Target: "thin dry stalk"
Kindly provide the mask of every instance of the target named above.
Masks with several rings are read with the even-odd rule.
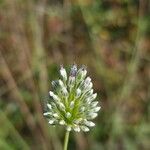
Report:
[[[16,101],[19,104],[20,108],[20,109],[25,119],[26,120],[29,127],[33,132],[35,128],[35,124],[34,119],[28,108],[28,107],[24,101],[21,94],[20,93],[15,81],[13,77],[5,60],[3,57],[1,52],[0,51],[1,72],[2,76],[6,82],[8,87],[11,89],[13,89],[10,94],[11,94],[11,95]]]

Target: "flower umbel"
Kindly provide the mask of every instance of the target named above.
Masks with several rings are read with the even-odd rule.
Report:
[[[89,131],[89,127],[94,127],[95,125],[91,120],[97,117],[98,114],[97,114],[101,107],[96,105],[98,105],[98,101],[95,101],[97,94],[93,92],[93,85],[90,77],[86,77],[87,73],[87,69],[83,66],[77,70],[77,66],[75,64],[71,67],[70,72],[68,76],[67,73],[64,67],[62,66],[61,65],[60,71],[61,79],[54,81],[52,81],[52,85],[53,91],[49,91],[50,99],[47,104],[47,111],[43,114],[48,118],[49,124],[53,125],[57,125],[57,124],[61,125],[66,126],[67,131],[69,131],[73,130],[77,132],[81,132],[79,131],[81,130],[85,132]]]

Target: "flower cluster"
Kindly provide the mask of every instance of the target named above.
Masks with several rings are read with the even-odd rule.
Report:
[[[50,99],[47,104],[47,111],[43,114],[48,118],[49,124],[53,125],[57,125],[57,124],[66,126],[66,129],[69,131],[73,130],[77,132],[81,130],[85,132],[89,131],[89,127],[92,127],[96,125],[90,120],[91,120],[97,117],[97,113],[100,109],[102,107],[97,106],[99,101],[95,101],[97,94],[93,92],[93,88],[92,90],[93,85],[90,77],[86,77],[87,73],[87,71],[85,67],[84,66],[78,69],[77,68],[77,64],[76,66],[75,64],[71,67],[70,72],[68,76],[67,73],[64,67],[62,66],[61,65],[60,71],[61,79],[54,81],[52,81],[52,85],[53,91],[49,91]]]

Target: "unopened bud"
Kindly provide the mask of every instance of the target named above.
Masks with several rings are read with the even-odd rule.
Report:
[[[79,126],[75,126],[73,127],[74,131],[79,132],[80,132],[80,127]]]
[[[68,111],[66,114],[66,118],[70,118],[71,116],[71,115]]]
[[[91,121],[85,121],[85,125],[90,127],[94,127],[95,125],[96,124]]]
[[[85,68],[86,67],[83,67],[79,69],[77,73],[77,81],[79,82],[83,80],[86,76],[87,72]]]
[[[78,88],[76,92],[76,96],[77,98],[80,97],[81,93],[81,90]]]
[[[81,128],[84,132],[88,132],[89,130],[89,128],[85,126],[81,126]]]
[[[53,124],[54,122],[54,120],[49,120],[49,124]]]
[[[92,113],[94,112],[90,113],[89,113],[87,117],[87,119],[92,119],[96,118],[98,114],[96,113]]]
[[[75,77],[73,76],[69,76],[68,86],[71,87],[73,87],[75,83]]]
[[[60,74],[63,78],[64,81],[67,81],[67,73],[65,69],[64,70],[63,66],[61,66],[60,73]]]
[[[64,120],[60,120],[59,123],[61,125],[65,125],[65,121]]]
[[[69,126],[67,126],[66,130],[69,131],[71,131],[71,127]]]

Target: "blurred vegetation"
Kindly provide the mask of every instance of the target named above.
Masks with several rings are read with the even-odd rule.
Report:
[[[88,71],[93,80],[95,89],[98,94],[102,108],[96,121],[96,127],[86,134],[81,133],[77,134],[72,133],[69,145],[69,150],[150,150],[150,71],[149,67],[150,59],[150,0],[0,0],[0,150],[26,150],[30,149],[37,150],[61,150],[64,136],[64,129],[59,127],[50,127],[47,122],[43,117],[44,103],[48,98],[48,92],[51,88],[50,81],[58,78],[59,65],[63,64],[68,67],[75,62],[80,65],[84,64],[88,67]]]

